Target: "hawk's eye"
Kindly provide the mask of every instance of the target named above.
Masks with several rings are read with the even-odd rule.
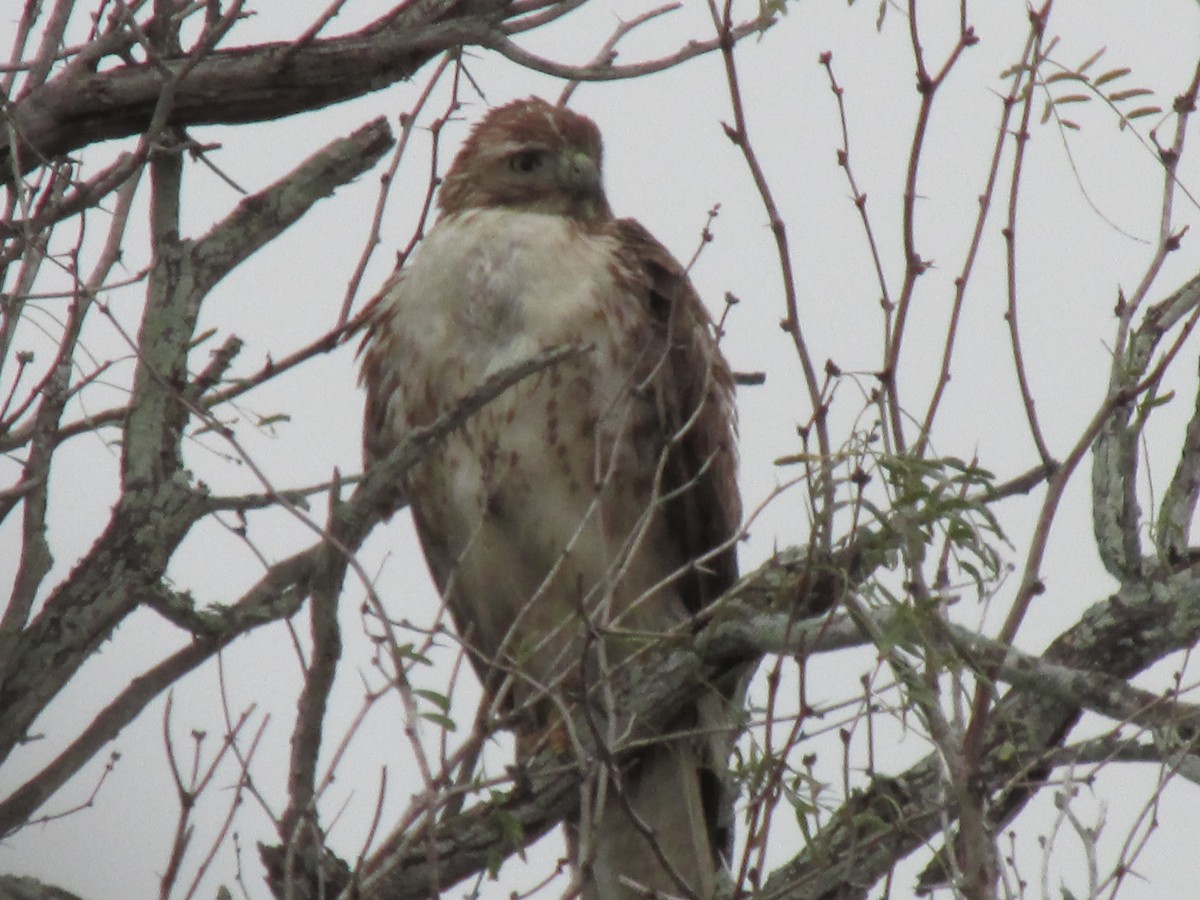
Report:
[[[517,153],[510,157],[509,164],[512,170],[525,174],[533,173],[542,167],[546,154],[540,150],[526,150]]]

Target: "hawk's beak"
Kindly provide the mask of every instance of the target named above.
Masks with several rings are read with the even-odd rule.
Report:
[[[573,151],[562,158],[560,165],[560,179],[563,185],[568,191],[577,196],[593,196],[601,192],[601,178],[598,166],[590,156],[581,151]]]

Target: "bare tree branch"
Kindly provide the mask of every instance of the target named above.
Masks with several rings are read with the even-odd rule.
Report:
[[[4,758],[40,711],[119,622],[135,608],[142,592],[154,592],[177,545],[208,508],[204,495],[177,481],[179,444],[186,415],[186,356],[200,300],[224,270],[242,258],[236,250],[215,251],[203,240],[196,244],[178,243],[169,259],[166,246],[160,248],[160,264],[170,273],[171,283],[150,288],[163,296],[151,302],[141,337],[143,352],[135,404],[126,425],[124,478],[139,489],[124,492],[104,533],[68,579],[51,594],[34,620],[19,634],[6,636],[5,676],[0,687],[0,758]],[[340,184],[372,166],[392,142],[386,124],[378,119],[346,139],[335,140],[288,176],[259,195],[263,203],[258,217],[244,203],[230,218],[259,245],[299,217],[303,211]],[[213,231],[224,241],[229,231]],[[70,621],[71,628],[61,629],[61,621]],[[294,176],[295,185],[284,184]]]
[[[649,63],[626,66],[575,67],[556,63],[525,52],[507,37],[499,25],[512,13],[505,0],[440,0],[399,5],[358,32],[334,38],[311,38],[215,51],[203,56],[174,87],[169,123],[176,126],[267,121],[322,107],[374,91],[415,74],[425,63],[446,50],[471,44],[498,50],[520,64],[570,79],[603,80],[629,78],[668,68],[716,48],[717,42],[692,42],[680,51]],[[68,70],[24,96],[5,111],[0,138],[0,185],[10,178],[14,170],[24,173],[54,158],[99,141],[140,133],[148,127],[162,88],[163,72],[151,61],[96,73]],[[734,39],[768,28],[773,17],[766,15],[738,27]],[[180,60],[164,59],[159,62],[171,72],[183,64]]]

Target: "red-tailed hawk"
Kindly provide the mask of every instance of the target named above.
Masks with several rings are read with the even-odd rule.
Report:
[[[416,253],[381,297],[368,335],[362,374],[368,393],[365,430],[366,464],[387,454],[411,428],[432,422],[494,373],[565,343],[587,345],[589,351],[529,376],[476,413],[415,466],[396,494],[410,501],[424,553],[474,665],[491,692],[503,691],[516,715],[519,753],[529,751],[586,692],[590,703],[605,703],[604,680],[646,647],[690,638],[695,614],[729,588],[736,576],[735,543],[739,522],[732,376],[717,346],[714,326],[678,262],[637,221],[614,218],[601,185],[601,135],[591,120],[534,98],[493,110],[473,129],[439,189],[440,217]],[[695,705],[669,722],[677,735],[640,751],[616,783],[598,774],[569,834],[585,896],[607,900],[646,895],[633,887],[712,897],[729,837],[729,815],[722,779],[736,716],[728,698],[733,688],[707,688]],[[613,745],[638,728],[610,709]]]

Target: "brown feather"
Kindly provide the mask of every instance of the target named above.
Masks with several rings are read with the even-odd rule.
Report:
[[[670,531],[678,542],[681,563],[703,559],[684,581],[685,606],[695,614],[730,588],[737,579],[736,547],[732,543],[740,524],[742,510],[736,480],[737,463],[734,382],[730,368],[716,345],[714,324],[680,264],[641,224],[631,218],[615,221],[624,270],[642,275],[641,284],[630,284],[631,294],[638,296],[662,332],[655,338],[664,345],[665,362],[655,371],[653,383],[660,411],[659,433],[654,437],[668,457],[662,494],[672,498],[665,504]]]
[[[635,220],[614,220],[600,182],[601,142],[595,124],[576,114],[532,98],[494,110],[473,129],[448,173],[439,198],[442,216],[404,269],[381,292],[366,337],[361,376],[367,390],[364,443],[367,466],[393,448],[410,428],[431,423],[494,371],[560,343],[590,343],[592,352],[530,377],[481,409],[413,469],[395,496],[409,498],[426,559],[481,679],[493,689],[505,688],[517,718],[519,752],[524,752],[560,711],[655,643],[654,634],[687,633],[692,617],[728,589],[737,577],[735,542],[741,513],[737,489],[733,382],[706,311],[677,260]],[[671,725],[694,732],[639,751],[632,769],[594,796],[608,798],[591,823],[575,823],[577,863],[586,863],[584,895],[605,900],[634,896],[621,879],[631,879],[659,891],[679,890],[627,813],[627,804],[658,834],[659,849],[696,893],[711,896],[729,836],[729,801],[723,771],[737,720],[737,685],[730,684],[711,687]]]

